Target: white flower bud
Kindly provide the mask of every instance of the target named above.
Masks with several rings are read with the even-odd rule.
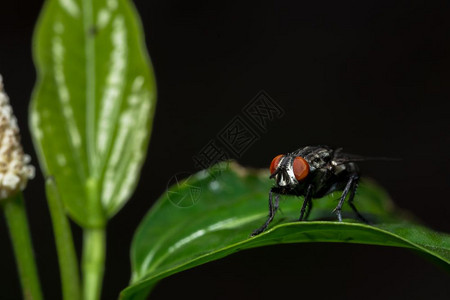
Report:
[[[30,155],[24,154],[20,140],[20,136],[19,129],[17,125],[17,121],[10,106],[8,97],[3,90],[3,84],[1,74],[0,77],[0,200],[10,197],[20,190],[24,189],[28,180],[33,178],[35,173],[34,167],[29,165],[30,159]]]

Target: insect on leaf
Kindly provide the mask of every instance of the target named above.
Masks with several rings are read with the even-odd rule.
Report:
[[[332,211],[336,204],[339,192],[320,199],[314,199],[314,206],[308,222],[297,222],[302,202],[296,197],[283,197],[280,207],[282,211],[276,215],[268,230],[254,237],[250,237],[251,233],[267,219],[267,196],[272,183],[268,178],[269,170],[257,171],[244,169],[234,163],[229,168],[223,167],[197,173],[180,183],[171,187],[157,202],[143,220],[135,234],[131,249],[132,269],[132,281],[129,287],[122,291],[121,299],[144,299],[156,282],[172,274],[227,256],[240,250],[281,243],[330,242],[339,242],[391,246],[414,249],[440,261],[446,266],[450,266],[450,235],[435,232],[406,218],[404,213],[395,207],[383,189],[368,180],[363,178],[354,201],[360,212],[374,222],[373,226],[354,221],[355,216],[349,206],[344,206],[343,214],[344,222],[336,222]],[[200,193],[192,193],[193,189]]]

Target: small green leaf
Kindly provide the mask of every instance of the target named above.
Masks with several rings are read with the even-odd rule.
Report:
[[[159,280],[172,274],[228,255],[240,250],[280,243],[327,242],[343,242],[402,247],[414,249],[441,260],[448,267],[450,263],[450,236],[432,231],[405,218],[405,214],[396,209],[385,192],[375,184],[367,180],[363,180],[357,192],[355,203],[361,213],[375,223],[374,227],[351,220],[355,216],[348,207],[344,206],[344,222],[339,223],[332,212],[340,195],[339,191],[321,199],[314,199],[314,206],[309,219],[314,221],[297,222],[303,199],[287,196],[282,199],[278,213],[267,231],[255,237],[250,237],[251,232],[265,222],[268,212],[268,192],[273,183],[268,178],[268,171],[251,171],[233,164],[228,169],[220,168],[199,172],[176,186],[171,187],[168,192],[161,197],[141,223],[134,237],[131,252],[133,276],[131,285],[122,292],[122,299],[143,299],[154,284]]]
[[[30,109],[31,128],[43,173],[54,177],[60,195],[71,217],[84,227],[94,227],[102,224],[123,206],[134,190],[146,151],[151,128],[156,98],[155,81],[150,62],[145,50],[142,32],[136,12],[128,0],[48,0],[40,17],[34,39],[34,56],[38,72],[38,79]]]

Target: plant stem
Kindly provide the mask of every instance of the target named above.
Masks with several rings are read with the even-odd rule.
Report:
[[[54,181],[51,177],[46,180],[46,191],[48,204],[53,226],[56,248],[57,249],[61,280],[63,299],[66,300],[81,300],[81,293],[78,264],[72,236],[71,228],[62,203],[61,199]]]
[[[96,300],[100,299],[103,278],[106,247],[106,232],[104,227],[99,228],[85,228],[83,235],[83,254],[82,259],[83,281],[83,300]]]
[[[33,252],[31,240],[22,193],[19,192],[11,198],[1,201],[4,201],[3,207],[11,238],[15,255],[23,292],[23,298],[29,300],[42,300],[42,294],[38,275]]]

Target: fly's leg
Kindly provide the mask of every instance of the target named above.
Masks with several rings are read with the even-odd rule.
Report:
[[[299,219],[299,221],[302,221],[305,214],[306,207],[309,206],[309,208],[306,214],[306,218],[305,219],[308,217],[311,209],[312,204],[311,197],[313,185],[311,183],[307,188],[307,189],[302,207]]]
[[[351,175],[344,189],[337,206],[334,210],[333,212],[335,212],[337,216],[339,222],[342,222],[342,217],[341,210],[347,195],[351,190],[353,191],[353,195],[354,197],[354,192],[356,189],[356,185],[352,190],[352,186],[354,186],[354,183],[358,181],[359,177],[358,174],[354,173],[356,174]]]
[[[268,218],[264,224],[259,228],[254,231],[251,236],[255,236],[261,233],[266,230],[271,221],[272,221],[279,206],[279,200],[280,196],[279,194],[275,194],[275,203],[273,203],[272,197],[273,193],[272,188],[269,193],[269,214]]]
[[[312,200],[310,197],[309,203],[307,207],[306,213],[304,219],[305,221],[308,220],[309,216],[313,206],[312,201]]]
[[[369,223],[358,211],[353,202],[354,198],[358,185],[359,181],[359,177],[357,176],[353,182],[350,192],[348,203],[359,219],[363,222],[367,224],[369,224]]]

